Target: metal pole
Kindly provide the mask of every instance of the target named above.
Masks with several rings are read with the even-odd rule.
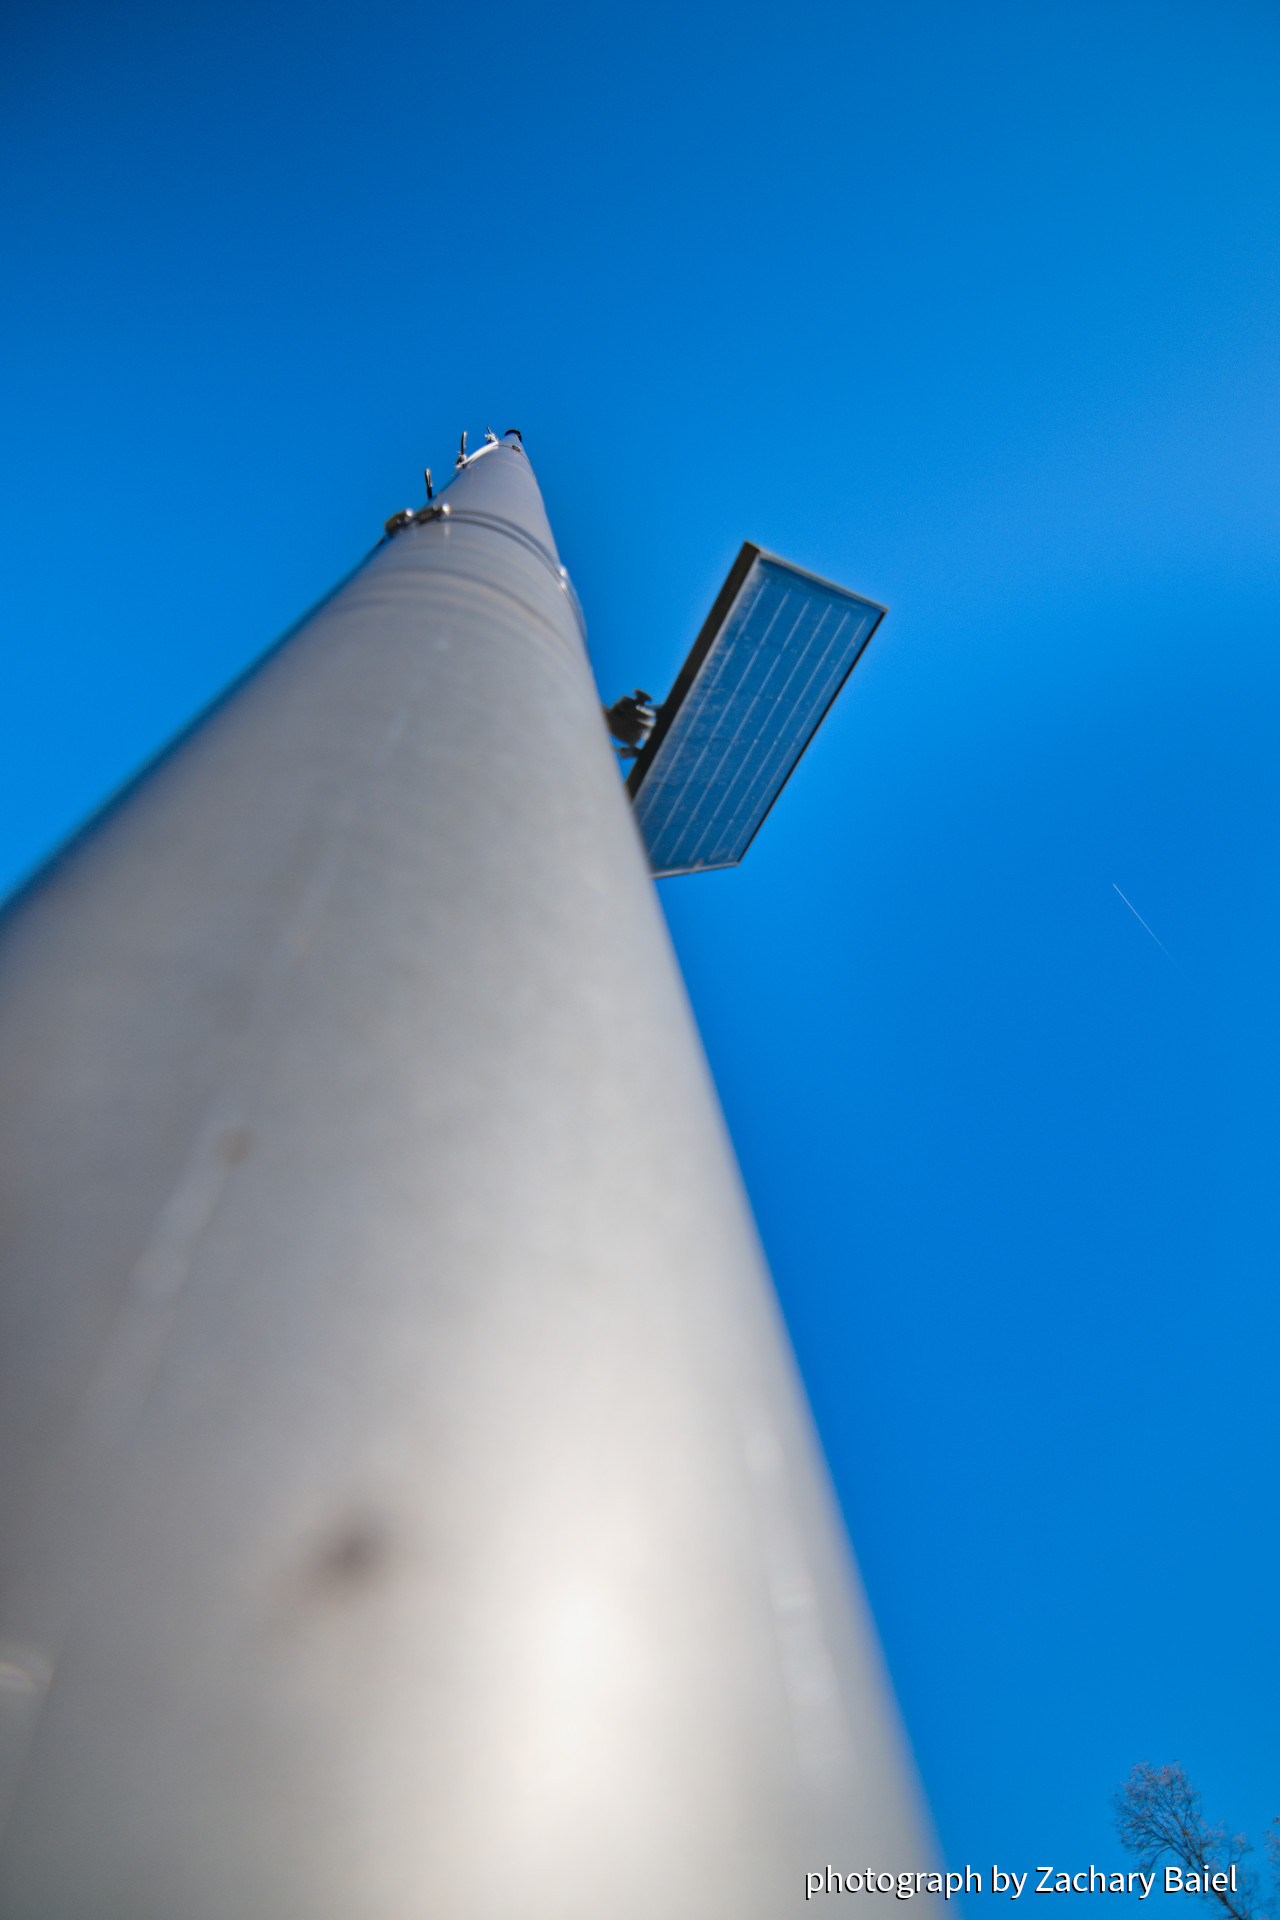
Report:
[[[803,1899],[806,1869],[925,1869],[933,1863],[913,1775],[653,889],[608,745],[579,625],[529,462],[513,436],[461,469],[437,518],[401,532],[28,888],[0,927],[0,1126],[7,1220],[0,1311],[0,1489],[11,1571],[0,1598],[0,1719],[11,1804],[0,1860],[0,1914],[14,1920],[447,1920],[777,1918]]]

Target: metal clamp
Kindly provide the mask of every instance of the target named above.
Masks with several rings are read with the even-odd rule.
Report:
[[[514,523],[494,515],[467,509],[454,509],[447,500],[415,510],[402,509],[385,521],[385,533],[388,540],[409,527],[446,519],[478,526],[504,535],[522,545],[544,565],[569,599],[585,646],[587,639],[585,616],[567,570],[541,542]]]

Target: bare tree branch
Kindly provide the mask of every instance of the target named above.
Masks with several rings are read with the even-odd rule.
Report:
[[[1202,1881],[1202,1896],[1218,1903],[1233,1920],[1264,1920],[1265,1910],[1258,1904],[1255,1875],[1239,1871],[1241,1860],[1252,1850],[1245,1834],[1227,1835],[1225,1824],[1209,1826],[1202,1815],[1200,1794],[1177,1763],[1158,1768],[1139,1762],[1113,1801],[1117,1833],[1123,1847],[1136,1855],[1146,1871],[1167,1855]],[[1209,1873],[1228,1871],[1236,1866],[1237,1893],[1221,1892],[1203,1884]],[[1268,1841],[1269,1851],[1280,1868],[1280,1820]]]

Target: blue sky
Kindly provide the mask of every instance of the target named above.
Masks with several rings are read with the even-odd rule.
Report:
[[[1259,1830],[1280,1807],[1277,1587],[1277,780],[1280,458],[1280,24],[1272,8],[1226,0],[875,5],[403,6],[72,3],[6,11],[0,31],[5,459],[0,475],[6,697],[0,721],[0,882],[11,884],[370,546],[393,508],[419,501],[423,461],[447,471],[460,428],[521,426],[587,615],[602,692],[667,687],[743,537],[890,603],[891,616],[741,871],[663,884],[666,906],[948,1855],[962,1864],[1112,1861],[1107,1795],[1137,1759],[1180,1759],[1230,1824]]]

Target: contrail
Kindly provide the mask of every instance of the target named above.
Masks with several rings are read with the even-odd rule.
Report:
[[[1117,884],[1113,882],[1114,889],[1122,900],[1138,920],[1150,936],[1176,967],[1177,963],[1136,909],[1119,888]]]

